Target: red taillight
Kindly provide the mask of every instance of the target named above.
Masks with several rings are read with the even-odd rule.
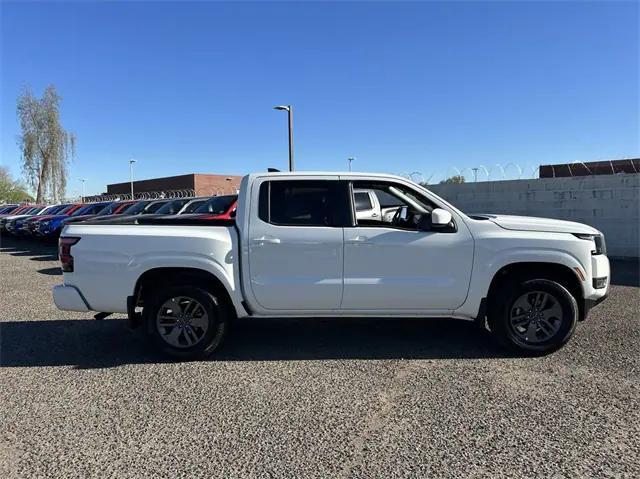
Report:
[[[61,267],[63,272],[73,272],[74,268],[74,264],[73,257],[71,254],[71,247],[81,239],[78,237],[60,237],[59,242],[59,258],[61,263]]]

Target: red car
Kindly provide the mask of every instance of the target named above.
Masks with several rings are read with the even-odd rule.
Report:
[[[225,195],[221,196],[215,196],[208,200],[202,205],[196,209],[195,214],[190,217],[195,219],[202,219],[206,220],[210,219],[225,220],[230,220],[235,218],[237,206],[237,195]]]

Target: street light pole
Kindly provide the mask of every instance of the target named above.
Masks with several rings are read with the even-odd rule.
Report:
[[[472,169],[474,173],[474,182],[477,182],[477,173],[479,168],[475,167],[473,168]]]
[[[131,159],[129,160],[130,170],[130,186],[131,198],[133,201],[134,197],[134,193],[133,178],[133,165],[136,161],[135,159]]]
[[[289,152],[289,171],[294,171],[294,164],[293,141],[293,107],[290,105],[283,105],[279,106],[275,106],[274,109],[288,112],[288,130]]]
[[[81,178],[80,180],[82,183],[82,192],[81,203],[85,202],[84,201],[85,195],[85,186],[86,178]]]
[[[355,157],[350,157],[348,158],[349,166],[349,172],[353,171],[352,170],[352,161],[356,160],[355,159]]]

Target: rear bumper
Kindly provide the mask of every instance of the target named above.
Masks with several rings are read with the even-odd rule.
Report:
[[[88,304],[80,292],[76,287],[69,285],[56,285],[52,290],[54,302],[57,308],[61,310],[86,312],[91,310]]]

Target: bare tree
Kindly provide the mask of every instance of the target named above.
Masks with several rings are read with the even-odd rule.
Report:
[[[30,184],[36,191],[36,202],[43,202],[48,195],[52,196],[54,200],[64,197],[66,186],[68,161],[75,156],[75,148],[76,142],[75,135],[66,131],[61,125],[59,108],[61,99],[54,86],[50,85],[45,90],[41,99],[34,96],[30,88],[26,87],[18,98],[17,105],[17,114],[23,134],[17,140],[22,151],[23,159],[23,171]]]

